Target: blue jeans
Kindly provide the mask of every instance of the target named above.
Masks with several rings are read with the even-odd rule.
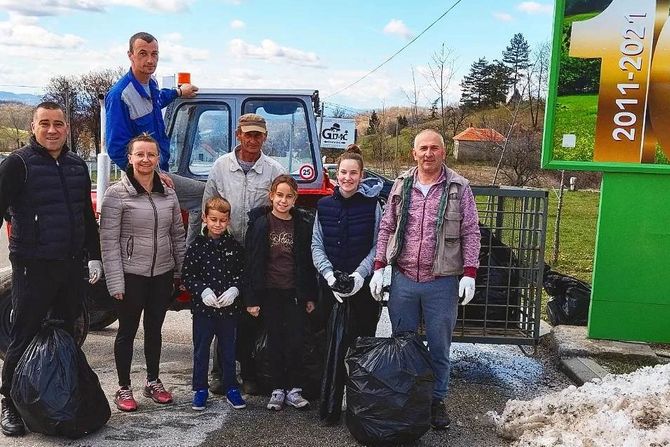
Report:
[[[217,338],[217,348],[219,352],[219,360],[222,373],[222,379],[225,390],[238,386],[235,364],[235,343],[238,319],[238,315],[219,315],[210,317],[196,311],[193,315],[193,342],[194,346],[193,363],[193,373],[192,386],[193,390],[208,389],[208,372],[210,347],[215,334]]]
[[[205,186],[205,182],[178,175],[173,173],[168,174],[174,184],[174,188],[181,208],[189,211],[189,218],[186,242],[186,248],[194,241],[196,236],[201,234],[202,222],[202,200]]]
[[[428,346],[431,357],[435,380],[433,398],[442,399],[447,395],[450,368],[449,357],[452,334],[456,324],[458,299],[458,277],[454,276],[442,277],[429,282],[414,282],[394,268],[388,305],[389,316],[391,321],[393,334],[410,331],[417,332],[422,312],[425,323]]]

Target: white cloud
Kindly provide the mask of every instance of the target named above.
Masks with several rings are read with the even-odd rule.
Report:
[[[252,80],[257,81],[262,79],[262,76],[257,72],[253,70],[245,68],[231,68],[229,71],[231,77],[237,80]]]
[[[507,22],[512,21],[513,19],[512,15],[508,14],[509,13],[498,12],[494,12],[493,15],[496,19],[500,21]]]
[[[0,0],[0,7],[4,10],[17,13],[26,16],[51,16],[60,15],[76,11],[95,12],[104,12],[109,6],[126,6],[154,12],[179,12],[187,10],[194,0],[77,0]]]
[[[521,11],[525,12],[529,14],[549,14],[553,13],[553,4],[546,4],[533,1],[525,1],[527,2],[522,2],[517,5],[517,9]]]
[[[395,19],[391,19],[389,23],[384,27],[383,32],[387,34],[396,35],[409,40],[413,37],[412,33],[402,20]]]
[[[168,12],[173,13],[187,11],[194,0],[110,0],[104,1],[104,0],[99,3],[106,3],[110,6],[116,5],[120,5],[139,8],[144,10],[156,12]]]
[[[236,19],[230,22],[230,27],[233,29],[241,29],[245,27],[246,26],[245,22],[244,22],[240,20]]]
[[[168,33],[158,37],[161,60],[162,61],[179,66],[189,64],[195,61],[205,61],[210,58],[210,54],[209,50],[186,46],[182,45],[183,36],[179,33]],[[177,71],[185,71],[187,67],[182,67]]]
[[[259,46],[254,45],[246,42],[241,39],[234,39],[230,41],[229,48],[230,52],[235,56],[239,58],[261,59],[271,61],[282,61],[293,64],[315,67],[323,67],[320,58],[313,52],[307,52],[297,49],[281,46],[269,39],[264,39]]]
[[[100,12],[104,10],[105,2],[100,2],[85,0],[52,0],[48,1],[32,0],[0,0],[0,7],[5,10],[27,16],[50,16],[62,14],[69,11],[81,11]]]
[[[25,48],[49,48],[53,49],[74,48],[81,46],[85,41],[81,37],[71,34],[56,34],[48,31],[38,25],[38,19],[34,17],[26,17],[18,15],[14,13],[10,13],[9,20],[4,22],[0,22],[0,46],[9,46]]]

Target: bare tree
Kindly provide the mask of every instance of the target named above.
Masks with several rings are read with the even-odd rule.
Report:
[[[78,136],[85,127],[84,117],[82,111],[80,95],[78,95],[79,87],[79,81],[75,77],[59,76],[55,76],[50,79],[45,89],[45,93],[42,99],[45,101],[51,101],[57,103],[63,107],[65,111],[67,119],[70,125],[70,135],[68,139],[68,143],[73,151],[78,147]]]
[[[457,104],[452,104],[447,107],[446,112],[446,120],[449,131],[449,136],[453,138],[461,129],[464,123],[470,115],[470,114],[466,108],[461,107]]]
[[[413,66],[411,66],[412,83],[412,87],[411,91],[402,90],[407,99],[410,104],[411,108],[411,124],[414,129],[416,134],[418,127],[418,118],[419,90],[417,86],[415,74],[415,70]]]
[[[82,111],[81,112],[84,117],[85,128],[86,126],[92,139],[96,154],[100,152],[100,138],[101,132],[100,111],[100,104],[98,100],[99,95],[105,95],[114,84],[124,74],[124,70],[121,66],[116,68],[90,72],[81,76],[78,85]]]
[[[549,42],[543,42],[533,53],[533,62],[529,70],[528,83],[528,100],[531,123],[535,130],[539,127],[547,91],[551,48]]]
[[[26,143],[30,130],[31,117],[32,107],[21,103],[5,103],[0,106],[0,140],[2,140],[2,150],[12,150],[17,149]]]
[[[433,53],[431,60],[428,64],[428,71],[425,76],[428,83],[438,96],[437,100],[439,107],[441,122],[441,131],[445,140],[447,140],[446,130],[447,126],[446,106],[448,90],[453,79],[456,59],[452,50],[447,47],[443,42],[440,49]]]
[[[99,95],[104,95],[119,78],[123,75],[124,71],[120,66],[116,68],[90,72],[79,77],[72,77],[58,76],[51,78],[45,89],[46,93],[42,99],[57,102],[65,108],[71,128],[71,149],[76,150],[83,156],[87,156],[92,142],[96,153],[100,151],[100,107],[98,99]],[[89,136],[79,141],[85,130]]]
[[[508,180],[511,185],[516,186],[525,186],[538,179],[541,171],[540,164],[540,159],[542,139],[542,132],[532,129],[515,129],[511,134],[506,144],[502,157],[501,167],[502,173]]]

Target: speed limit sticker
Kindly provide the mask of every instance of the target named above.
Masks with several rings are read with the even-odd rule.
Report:
[[[299,167],[299,175],[301,179],[308,180],[313,178],[315,173],[314,167],[310,164],[304,164]]]

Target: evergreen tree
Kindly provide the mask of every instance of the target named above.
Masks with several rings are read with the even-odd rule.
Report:
[[[511,69],[502,62],[495,60],[489,67],[487,83],[488,86],[487,105],[492,106],[496,106],[501,103],[503,104],[506,102],[507,94],[513,81]]]
[[[439,98],[438,98],[432,103],[430,113],[430,120],[434,120],[437,119],[438,115],[438,110],[437,103],[439,100]]]
[[[377,133],[379,127],[380,121],[375,111],[373,110],[369,120],[369,126],[367,130],[367,135],[372,135]]]
[[[521,81],[522,78],[527,76],[527,71],[530,65],[530,47],[522,33],[516,33],[510,41],[510,44],[503,53],[502,62],[510,69],[511,83],[514,94],[518,94],[518,85]]]
[[[398,123],[399,129],[402,129],[408,126],[408,120],[406,116],[404,115],[399,115],[397,119],[398,119]]]
[[[489,62],[485,58],[481,58],[473,63],[468,74],[463,79],[461,83],[462,92],[461,103],[464,108],[469,109],[479,109],[485,105],[487,94],[487,79],[490,75]]]
[[[495,107],[499,104],[505,102],[507,93],[511,83],[510,70],[505,64],[497,60],[490,63],[484,58],[480,58],[478,61],[474,62],[468,74],[463,79],[461,85],[462,91],[461,104],[466,109],[479,109],[487,107]]]

